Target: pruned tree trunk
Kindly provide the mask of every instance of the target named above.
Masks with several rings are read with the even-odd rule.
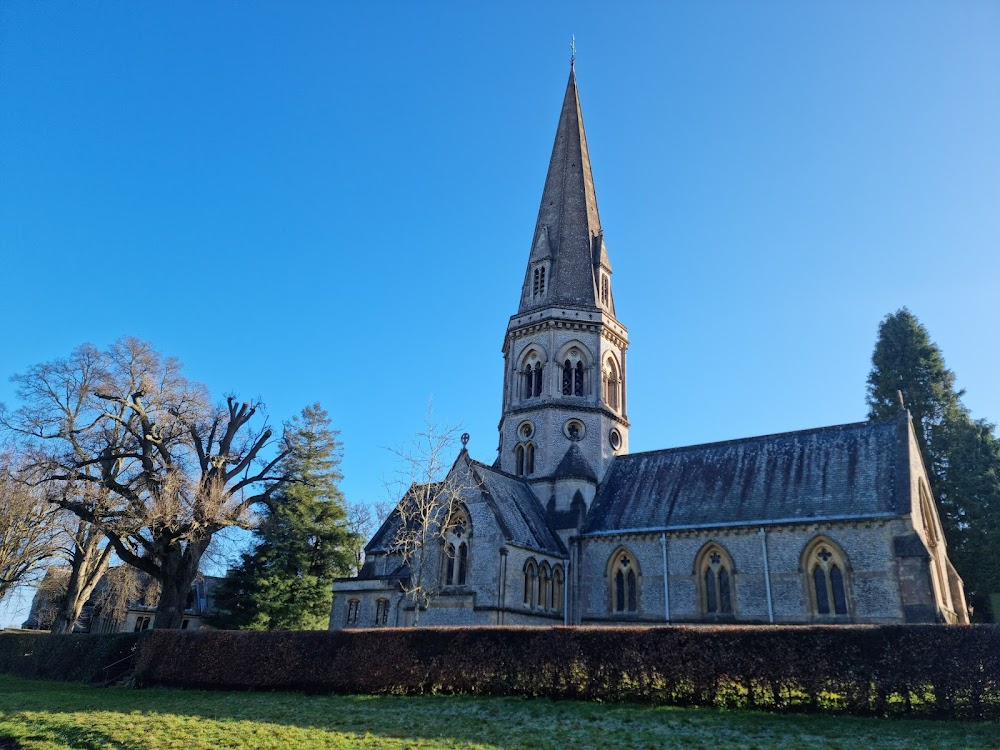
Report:
[[[160,585],[160,596],[155,612],[152,625],[153,629],[178,629],[182,627],[187,597],[198,576],[200,561],[210,540],[192,540],[183,548],[177,543],[164,557],[167,563],[163,568],[163,575],[158,578]]]

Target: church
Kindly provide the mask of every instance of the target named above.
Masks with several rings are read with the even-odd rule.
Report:
[[[464,445],[443,483],[413,486],[369,542],[359,575],[335,581],[330,629],[424,625],[565,625],[713,623],[967,623],[963,583],[949,560],[939,517],[908,413],[884,421],[855,423],[686,447],[629,453],[627,328],[616,316],[611,264],[598,209],[575,72],[571,66],[518,305],[508,324],[504,343],[499,457],[490,466],[472,459]],[[429,501],[431,514],[410,511]]]

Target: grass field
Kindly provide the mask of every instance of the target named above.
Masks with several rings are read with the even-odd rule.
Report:
[[[307,696],[289,693],[237,693],[150,689],[92,688],[76,684],[32,681],[0,676],[0,750],[21,746],[33,750],[119,748],[123,750],[238,748],[522,748],[535,750],[649,748],[683,748],[717,750],[842,748],[846,750],[1000,748],[1000,724],[868,719],[830,716],[778,715],[752,712],[550,701],[542,699],[446,697]]]

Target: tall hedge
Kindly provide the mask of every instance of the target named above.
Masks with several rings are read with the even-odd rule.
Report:
[[[91,683],[112,683],[132,673],[140,643],[147,633],[136,633],[93,635],[53,635],[46,633],[16,632],[0,632],[0,673],[38,679],[77,681]]]
[[[901,626],[719,627],[512,628],[435,628],[308,632],[154,631],[143,644],[134,674],[140,683],[180,687],[383,694],[458,693],[540,696],[608,701],[637,701],[679,705],[708,705],[787,710],[820,710],[879,715],[907,714],[1000,719],[1000,629],[996,627]]]

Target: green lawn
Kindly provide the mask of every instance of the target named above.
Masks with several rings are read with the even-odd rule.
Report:
[[[33,750],[64,748],[180,749],[251,748],[522,748],[535,750],[651,748],[675,748],[715,750],[770,748],[785,750],[912,748],[916,750],[962,748],[1000,748],[1000,724],[870,719],[829,716],[780,715],[714,709],[654,707],[511,698],[430,697],[311,696],[289,693],[238,693],[151,689],[91,688],[77,684],[30,681],[0,675],[0,750],[15,747],[10,738]]]

